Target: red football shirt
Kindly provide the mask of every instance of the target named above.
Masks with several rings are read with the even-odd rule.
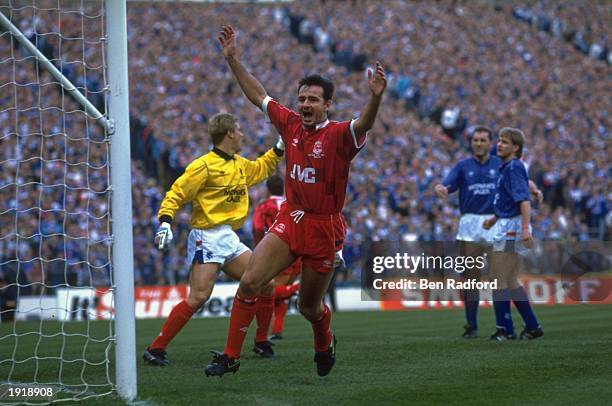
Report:
[[[263,102],[262,109],[280,134],[285,144],[285,155],[286,163],[285,186],[288,203],[307,212],[321,214],[333,214],[341,212],[344,203],[349,173],[350,163],[365,143],[365,135],[355,136],[353,129],[354,120],[341,122],[327,121],[318,125],[314,131],[309,131],[302,126],[299,114],[283,106],[268,96]]]
[[[254,241],[255,245],[258,244],[275,220],[276,216],[279,211],[281,204],[285,199],[280,196],[272,196],[267,199],[256,206],[254,210],[252,225]]]

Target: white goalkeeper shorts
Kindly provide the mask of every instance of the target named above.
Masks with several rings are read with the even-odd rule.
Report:
[[[218,263],[222,265],[250,250],[239,238],[229,225],[223,225],[209,229],[192,229],[189,234],[188,241],[188,255],[187,259],[190,264]]]
[[[487,230],[483,228],[483,222],[493,216],[491,215],[463,214],[460,218],[456,240],[460,241],[481,242],[486,242],[491,243],[493,240],[493,234],[492,229]]]
[[[529,248],[525,247],[522,241],[521,220],[520,216],[516,216],[511,218],[500,218],[491,229],[493,232],[493,251],[498,252],[513,252],[523,256],[529,253]]]

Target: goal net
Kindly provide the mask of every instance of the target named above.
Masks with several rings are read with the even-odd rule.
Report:
[[[109,84],[106,57],[105,6],[103,1],[0,0],[0,181],[0,403],[47,403],[51,392],[55,401],[86,399],[111,394],[115,389],[115,331],[113,307],[115,286],[111,256],[113,243],[111,215],[110,140],[108,113]],[[52,388],[52,392],[36,391],[37,396],[16,397],[15,388]],[[28,48],[26,39],[37,49]]]

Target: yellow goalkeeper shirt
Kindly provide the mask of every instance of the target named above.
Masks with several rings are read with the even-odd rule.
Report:
[[[215,148],[213,150],[190,163],[183,174],[175,181],[163,199],[157,216],[161,219],[166,216],[173,218],[176,212],[182,205],[191,202],[193,207],[191,221],[192,228],[201,229],[208,229],[216,226],[229,224],[235,230],[242,226],[247,215],[249,204],[248,187],[260,182],[274,173],[282,157],[277,155],[273,149],[268,150],[265,154],[254,161],[249,160],[239,155],[229,155],[222,151]]]

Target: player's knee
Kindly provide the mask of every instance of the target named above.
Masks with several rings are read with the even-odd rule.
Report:
[[[250,296],[258,295],[262,291],[263,285],[261,281],[250,273],[246,272],[242,277],[240,281],[240,290],[243,295]]]
[[[502,278],[498,278],[500,279],[497,279],[497,289],[499,290],[508,288],[508,284],[506,279]]]
[[[518,280],[516,279],[512,279],[507,282],[507,287],[510,289],[515,289],[521,286]]]
[[[262,287],[261,292],[262,295],[270,296],[274,294],[274,287],[275,285],[273,281],[270,281]]]
[[[323,312],[321,306],[306,304],[299,302],[299,311],[305,318],[311,322],[318,320]]]
[[[194,309],[198,309],[199,308],[209,299],[210,295],[209,291],[204,291],[192,290],[189,295],[187,299],[187,303]]]

